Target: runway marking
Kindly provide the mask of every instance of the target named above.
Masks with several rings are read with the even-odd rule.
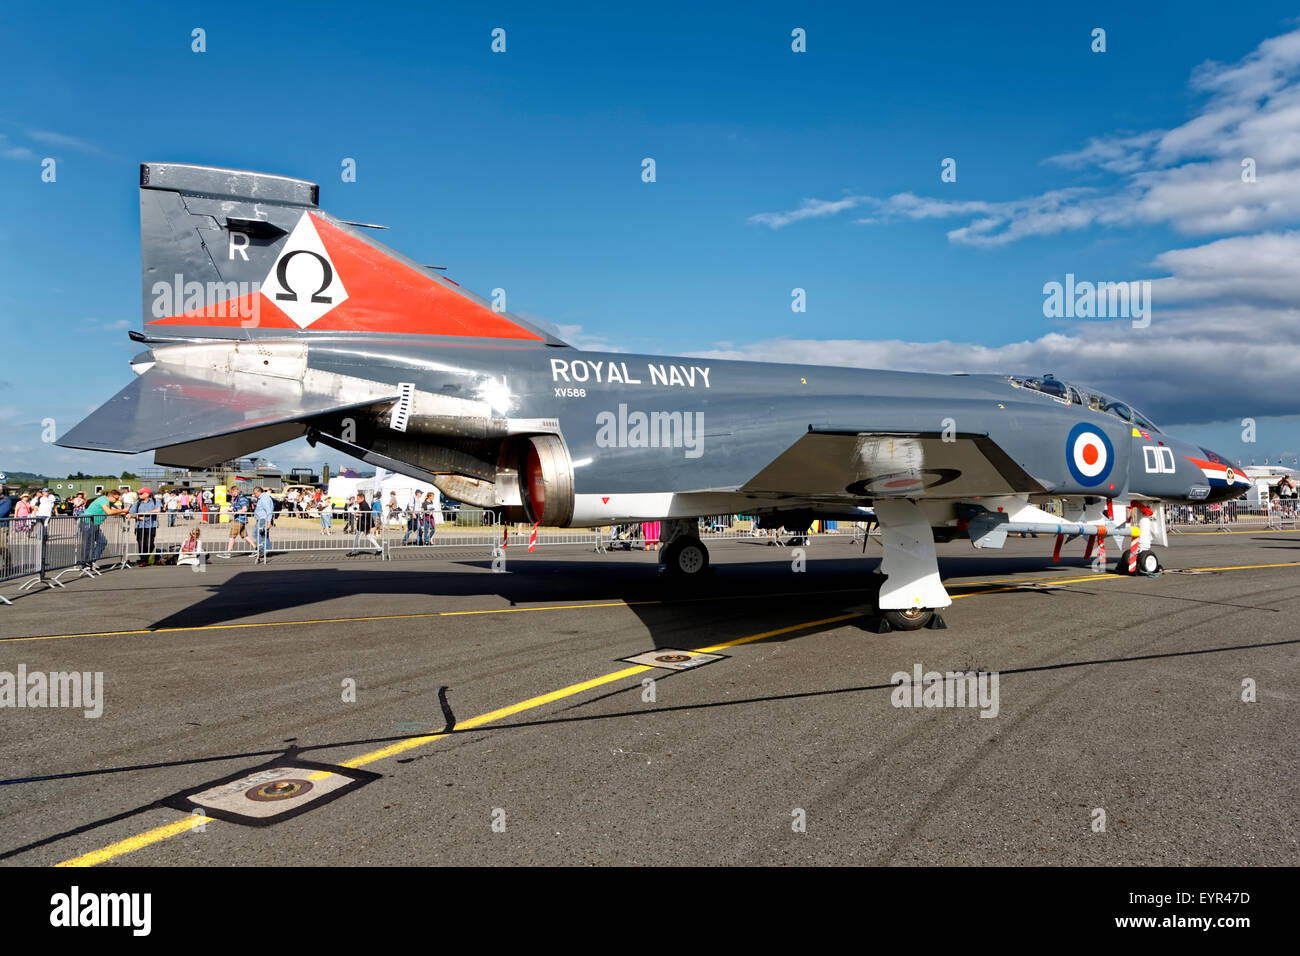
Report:
[[[454,731],[469,730],[613,682],[652,670],[649,666],[636,665],[500,708],[456,724]],[[192,828],[200,822],[212,825],[221,821],[211,818],[187,817],[64,861],[56,865],[62,867],[92,866],[170,838]],[[862,616],[863,612],[853,612],[762,632],[694,650],[698,653],[707,653],[817,626],[841,622]],[[449,735],[441,733],[410,738],[342,762],[341,767],[356,768],[434,742]],[[329,772],[318,771],[308,779],[323,779]]]
[[[183,833],[202,822],[211,825],[221,821],[189,816],[58,863],[60,867],[93,866]],[[651,670],[649,666],[637,665],[540,695],[478,716],[456,724],[454,731],[469,730],[588,690]],[[710,653],[763,639],[823,625],[837,623],[864,616],[866,612],[853,612],[797,624],[694,649],[698,653]],[[344,767],[355,768],[437,741],[450,734],[440,733],[410,738],[340,763]],[[167,630],[205,630],[229,627],[277,626],[282,624],[331,623],[342,621],[356,621],[445,616],[470,612],[431,612],[426,614],[394,615],[370,618],[334,619],[318,622],[271,622],[237,625],[214,625]],[[1019,589],[1028,584],[1047,583],[1063,584],[1090,581],[1123,580],[1127,578],[1099,573],[1080,578],[1066,579],[1052,577],[1021,580],[1017,586],[952,596],[955,599]],[[611,602],[597,605],[575,605],[485,610],[477,613],[496,613],[526,610],[552,610],[594,607],[627,606],[629,602]],[[1183,570],[1226,571],[1300,566],[1300,562],[1187,569]],[[131,632],[105,632],[101,634],[67,636],[107,636],[118,633],[158,633],[146,630]],[[953,587],[985,587],[983,581]],[[661,600],[634,603],[662,604]],[[11,640],[31,640],[52,638],[20,638]],[[318,772],[319,777],[328,776],[327,772]]]
[[[583,604],[514,608],[503,608],[461,611],[427,612],[405,614],[285,621],[234,623],[156,628],[101,632],[86,632],[69,634],[7,638],[0,639],[0,643],[46,640],[139,635],[216,630],[259,628],[340,623],[353,623],[452,616],[475,614],[494,614],[610,607],[636,606],[647,604],[662,604],[659,600],[626,602],[621,601],[593,604]]]
[[[1221,531],[1189,532],[1171,532],[1186,536],[1197,536],[1231,534],[1256,534],[1279,533],[1300,533],[1300,529],[1280,529],[1265,528],[1257,530]]]
[[[57,867],[77,867],[92,866],[190,830],[197,826],[216,823],[217,820],[194,814],[153,829],[102,848],[56,864]]]
[[[673,601],[655,599],[594,603],[484,609],[283,621],[231,623],[64,634],[0,638],[0,644],[33,641],[142,635],[227,630],[418,619],[455,616],[480,615],[658,605],[665,606],[713,601],[751,599],[753,595],[722,595]],[[951,584],[950,590],[990,587],[996,585],[1007,585],[1000,590],[1009,591],[1040,583],[1064,584],[1098,580],[1117,580],[1125,578],[1104,573],[1095,573],[1083,578],[1061,578],[1052,576],[1032,578],[1012,578]],[[1175,569],[1182,571],[1226,571],[1300,567],[1300,562]],[[781,592],[763,597],[804,597],[835,593],[849,593],[859,589],[850,588],[799,592]],[[963,594],[952,597],[967,597],[973,595]],[[978,593],[1000,593],[996,591],[983,591]]]
[[[713,601],[751,599],[753,595],[722,595],[673,601],[654,599],[636,601],[617,601],[597,603],[485,609],[284,621],[232,623],[48,635],[0,638],[0,644],[34,641],[121,636],[136,636],[156,634],[349,623],[418,619],[454,616],[479,615],[657,605],[666,606]],[[994,585],[1008,585],[1000,590],[1009,591],[1040,583],[1078,583],[1084,581],[1125,579],[1104,573],[1096,573],[1087,577],[1070,579],[1050,576],[1018,579],[1012,578],[951,584],[950,590],[990,587]],[[1185,571],[1224,571],[1300,567],[1300,562],[1178,569]],[[806,597],[832,593],[848,593],[861,589],[851,588],[798,592],[781,592],[763,597]],[[973,595],[963,594],[952,597],[967,597]],[[1000,593],[994,590],[979,593]]]

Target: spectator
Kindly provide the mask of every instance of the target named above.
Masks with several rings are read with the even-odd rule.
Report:
[[[256,545],[259,559],[265,564],[269,559],[269,530],[275,514],[274,503],[270,494],[259,486],[253,488],[254,506],[253,512],[255,524]]]
[[[238,543],[241,539],[247,545],[249,550],[255,550],[254,546],[247,536],[247,525],[251,508],[249,498],[237,489],[230,503],[230,530],[227,549],[226,553],[217,556],[228,559]]]
[[[181,553],[177,558],[177,565],[191,565],[195,571],[202,570],[202,548],[200,540],[201,527],[196,527],[191,530],[187,539],[182,545]]]
[[[423,528],[424,514],[424,500],[422,491],[416,490],[406,522],[406,529],[400,544],[405,545],[413,531],[416,535],[416,545],[424,545],[424,532]]]
[[[1278,482],[1277,489],[1279,504],[1284,511],[1289,515],[1293,512],[1297,499],[1297,485],[1289,474],[1285,474]]]
[[[157,561],[154,553],[157,527],[157,516],[160,508],[149,487],[145,486],[140,489],[137,499],[128,509],[129,513],[135,516],[135,533],[137,541],[139,560],[137,564],[144,563],[153,564]]]
[[[39,492],[33,507],[37,517],[44,523],[48,524],[49,519],[53,516],[56,500],[49,488],[42,488]]]
[[[321,523],[322,534],[327,536],[332,534],[332,518],[333,504],[332,500],[326,499],[318,488],[316,495],[316,505],[319,515]]]
[[[29,519],[33,512],[30,492],[22,492],[14,508],[13,514],[15,519],[14,528],[15,532],[30,533],[33,524]]]
[[[167,513],[168,519],[168,527],[174,527],[177,515],[180,508],[180,497],[174,492],[167,492],[164,496],[164,507]]]
[[[431,544],[437,529],[437,524],[439,520],[439,501],[437,492],[430,492],[425,498],[424,513],[421,517],[423,536],[422,544]]]
[[[354,536],[354,550],[348,553],[353,556],[361,550],[361,540],[364,536],[372,548],[382,552],[382,546],[376,538],[373,530],[376,520],[382,519],[382,503],[377,494],[373,504],[367,503],[364,493],[357,493],[355,503],[356,508]]]
[[[127,509],[120,506],[121,493],[116,489],[111,489],[95,499],[85,510],[82,517],[83,523],[83,563],[92,564],[99,559],[108,544],[102,529],[106,516],[127,514]]]

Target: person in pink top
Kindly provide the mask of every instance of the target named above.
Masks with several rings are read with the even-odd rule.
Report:
[[[15,519],[14,530],[18,532],[28,532],[33,526],[29,519],[34,510],[32,506],[30,493],[23,492],[14,508],[13,514]]]

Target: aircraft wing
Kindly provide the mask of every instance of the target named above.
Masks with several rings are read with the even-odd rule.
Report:
[[[206,466],[306,434],[305,420],[317,415],[348,410],[399,398],[398,389],[390,385],[343,396],[338,389],[314,389],[310,380],[293,380],[273,375],[233,374],[158,364],[147,370],[56,442],[59,446],[131,454],[158,448],[157,463],[190,467]]]
[[[965,433],[945,435],[940,432],[884,432],[820,426],[810,430],[739,489],[745,492],[831,498],[963,498],[1021,493],[1040,494],[1049,490],[1028,474],[988,435]]]

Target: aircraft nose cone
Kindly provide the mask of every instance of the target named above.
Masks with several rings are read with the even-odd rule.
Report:
[[[1250,484],[1250,480],[1240,468],[1232,463],[1232,459],[1202,447],[1207,464],[1200,466],[1211,484],[1211,493],[1207,501],[1225,501],[1235,499],[1245,492]]]

